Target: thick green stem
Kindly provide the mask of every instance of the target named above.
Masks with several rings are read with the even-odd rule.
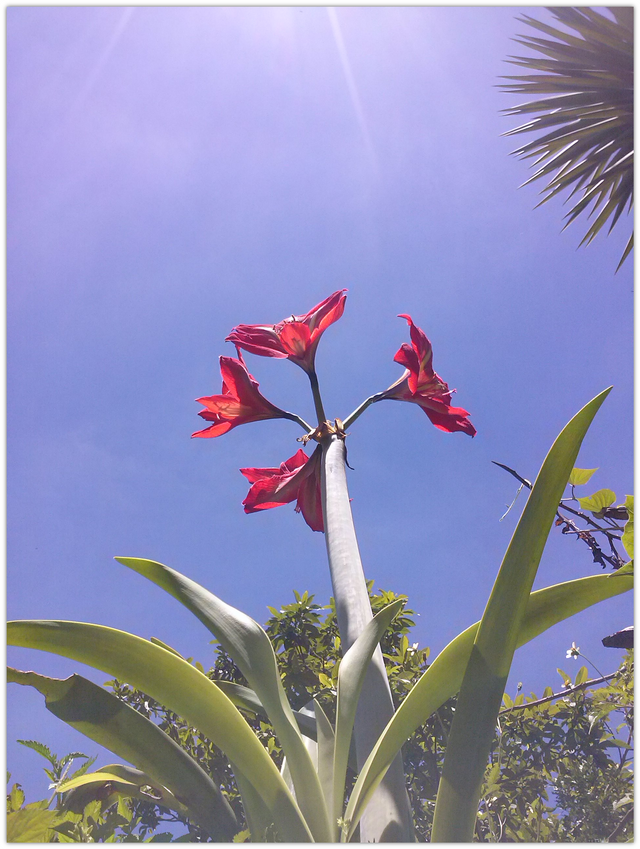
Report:
[[[318,379],[315,370],[307,372],[310,381],[316,413],[318,420],[318,425],[321,425],[326,419],[325,411],[324,410],[319,388]]]
[[[353,523],[345,472],[345,441],[334,435],[323,441],[322,495],[325,536],[339,629],[344,652],[350,647],[373,617]],[[361,842],[409,842],[413,840],[413,832],[410,807],[406,790],[401,755],[398,755],[371,800],[360,823]],[[378,647],[371,662],[362,690],[354,729],[358,764],[360,769],[393,714],[393,703],[381,651]]]

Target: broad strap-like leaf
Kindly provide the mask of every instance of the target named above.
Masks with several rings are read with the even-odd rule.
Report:
[[[228,697],[236,706],[252,711],[258,716],[265,719],[269,718],[265,709],[254,691],[242,685],[226,681],[216,680],[215,683]],[[301,710],[294,710],[293,714],[303,735],[315,742],[318,738],[316,716]],[[352,737],[349,753],[349,767],[357,772],[357,760],[354,741]]]
[[[283,688],[274,651],[266,632],[249,616],[227,604],[203,587],[175,570],[154,561],[139,558],[117,557],[117,561],[155,583],[175,598],[195,615],[218,640],[224,649],[233,659],[266,710],[286,757],[296,791],[296,799],[316,841],[327,843],[330,839],[329,821],[319,781]]]
[[[179,715],[208,738],[228,756],[237,771],[241,772],[263,800],[270,812],[281,837],[284,841],[305,842],[311,841],[311,835],[298,806],[285,785],[275,765],[247,723],[233,704],[212,681],[177,655],[135,635],[100,625],[64,621],[28,620],[8,623],[7,641],[9,645],[39,649],[71,658],[103,671],[131,684]]]
[[[459,690],[479,625],[477,621],[446,646],[411,690],[394,715],[360,773],[350,799],[345,816],[349,823],[348,838],[352,836],[361,815],[377,784],[403,744],[428,718]],[[611,574],[583,578],[555,585],[533,592],[530,596],[518,639],[518,646],[522,646],[554,625],[601,601],[631,590],[633,586],[633,574],[619,570]]]
[[[31,686],[44,695],[47,709],[60,719],[150,776],[151,782],[166,787],[189,808],[188,817],[204,828],[213,838],[229,841],[238,830],[236,818],[225,797],[200,766],[176,743],[155,724],[112,694],[80,675],[73,675],[65,680],[51,678],[32,672],[24,672],[7,667],[7,682]]]
[[[451,728],[435,808],[432,836],[434,842],[470,842],[473,835],[482,780],[495,731],[496,721],[526,607],[557,508],[576,460],[583,439],[595,415],[609,393],[610,388],[598,395],[573,417],[554,442],[541,468],[499,570],[476,635],[461,687]]]
[[[349,749],[355,721],[358,702],[367,671],[374,652],[393,619],[401,610],[404,604],[404,600],[398,600],[382,609],[365,627],[360,635],[342,658],[338,674],[336,718],[333,775],[333,823],[335,831],[334,840],[338,839],[337,822],[343,812],[344,795]]]
[[[314,698],[313,703],[317,732],[317,767],[319,779],[324,793],[326,806],[329,811],[333,811],[333,778],[336,740],[334,730],[320,703]],[[335,830],[337,823],[331,823]]]

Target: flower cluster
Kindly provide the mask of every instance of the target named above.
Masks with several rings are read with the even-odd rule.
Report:
[[[194,433],[193,437],[218,437],[240,424],[282,417],[297,422],[306,430],[303,442],[313,439],[321,442],[322,434],[339,432],[344,438],[344,431],[320,420],[315,430],[296,415],[276,407],[260,393],[258,383],[248,370],[240,349],[257,355],[291,360],[309,375],[319,418],[323,417],[315,368],[315,355],[322,333],[343,315],[347,291],[339,289],[304,315],[290,317],[275,325],[237,325],[226,339],[236,346],[237,358],[220,356],[222,389],[220,394],[196,399],[206,408],[198,414],[211,426]],[[407,370],[392,386],[368,399],[345,422],[353,422],[371,403],[385,399],[407,401],[419,405],[436,427],[447,432],[463,432],[473,437],[476,432],[465,409],[451,406],[452,391],[432,367],[432,346],[423,331],[414,324],[410,316],[402,314],[409,325],[411,344],[403,343],[393,359]],[[245,512],[251,513],[296,501],[296,512],[301,512],[307,524],[315,531],[324,531],[321,497],[322,448],[319,444],[310,457],[301,449],[277,468],[244,468],[240,470],[252,485],[243,503]]]

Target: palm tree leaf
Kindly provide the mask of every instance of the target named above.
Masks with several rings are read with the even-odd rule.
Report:
[[[632,233],[628,241],[624,251],[621,259],[616,269],[616,274],[626,259],[633,248],[634,234]]]
[[[608,221],[610,232],[617,223],[626,204],[633,205],[633,9],[610,9],[611,17],[591,8],[551,7],[551,12],[560,26],[553,26],[525,15],[516,19],[546,36],[519,35],[512,40],[537,55],[507,57],[509,63],[525,70],[524,74],[503,76],[502,91],[528,95],[534,99],[502,111],[508,115],[536,115],[505,134],[537,133],[534,139],[511,152],[520,158],[532,160],[533,174],[522,186],[542,178],[546,180],[538,206],[567,191],[565,202],[578,198],[565,217],[567,226],[583,213],[593,220],[579,245],[589,244]],[[621,263],[628,255],[634,240],[629,240]]]

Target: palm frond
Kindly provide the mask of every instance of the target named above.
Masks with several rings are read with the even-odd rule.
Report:
[[[511,82],[501,84],[502,90],[513,94],[545,95],[502,111],[509,116],[526,115],[526,122],[503,134],[538,133],[537,137],[511,152],[522,159],[531,159],[534,173],[523,185],[542,178],[547,179],[539,205],[566,191],[565,203],[573,203],[565,216],[567,226],[590,207],[588,217],[593,220],[580,244],[589,244],[608,221],[610,233],[628,204],[628,212],[633,205],[633,7],[609,8],[612,18],[591,8],[553,7],[548,9],[565,30],[524,15],[516,19],[546,36],[520,35],[513,39],[517,44],[535,52],[535,56],[509,56],[506,61],[530,72],[501,78]],[[626,259],[633,246],[633,232],[617,270]]]

